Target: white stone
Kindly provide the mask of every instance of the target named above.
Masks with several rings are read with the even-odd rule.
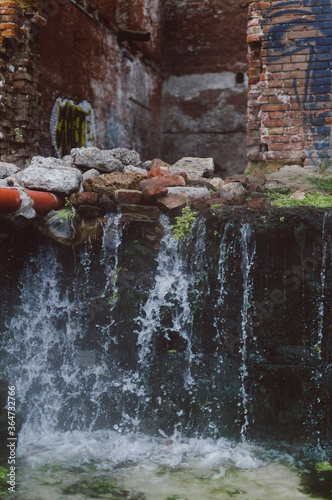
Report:
[[[4,179],[9,176],[13,175],[20,171],[20,168],[13,164],[5,162],[0,162],[0,179]]]
[[[77,192],[80,188],[82,180],[82,173],[77,169],[67,167],[61,168],[46,168],[35,166],[30,166],[17,174],[17,178],[20,185],[26,188],[58,193],[65,194],[69,194],[73,192]]]
[[[124,166],[124,168],[123,172],[126,173],[138,173],[146,176],[148,172],[146,169],[138,167],[131,165],[127,165],[129,166]]]
[[[185,172],[190,180],[197,180],[203,177],[204,174],[213,174],[214,170],[214,163],[213,158],[204,158],[188,157],[184,157],[170,167],[171,174],[177,174],[175,173]]]
[[[113,150],[101,150],[95,147],[91,147],[87,148],[75,148],[71,150],[72,164],[74,167],[84,169],[84,170],[95,169],[101,172],[119,172],[123,171],[123,166],[120,160],[114,157],[112,153]]]
[[[204,187],[168,187],[168,194],[171,195],[186,195],[192,200],[194,200],[202,198],[209,199],[210,195],[208,189]]]

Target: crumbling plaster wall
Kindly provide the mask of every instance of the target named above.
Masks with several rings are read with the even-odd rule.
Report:
[[[240,7],[240,0],[164,0],[163,5],[163,68],[166,79],[163,86],[162,145],[163,158],[171,163],[183,156],[212,156],[220,174],[243,172],[246,164],[246,141],[247,71],[246,48],[247,10]]]

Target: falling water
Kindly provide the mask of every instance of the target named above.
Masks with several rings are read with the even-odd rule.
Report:
[[[251,276],[251,272],[254,264],[254,259],[256,251],[255,243],[252,242],[253,236],[253,230],[249,224],[244,224],[241,228],[242,264],[241,264],[243,279],[243,301],[241,311],[241,342],[240,344],[241,360],[240,374],[241,384],[240,392],[241,396],[241,403],[244,421],[241,428],[241,437],[244,442],[246,438],[246,432],[249,426],[248,407],[248,403],[249,399],[246,387],[246,381],[248,374],[247,362],[248,348],[248,343],[251,332],[250,317],[249,318],[250,302],[253,286],[253,281]]]

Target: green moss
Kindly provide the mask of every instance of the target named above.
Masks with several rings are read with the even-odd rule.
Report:
[[[175,237],[180,240],[187,238],[191,233],[192,225],[196,218],[197,212],[192,212],[189,206],[185,206],[182,210],[181,216],[175,217],[176,222],[173,228],[173,232]]]
[[[291,199],[289,195],[285,195],[277,193],[272,193],[270,197],[272,205],[279,208],[289,207],[304,206],[312,206],[318,208],[332,208],[332,197],[319,193],[307,194],[305,199],[301,200],[295,199]]]
[[[311,182],[316,189],[329,193],[331,192],[332,188],[332,176],[327,176],[325,177],[309,177],[310,182]]]

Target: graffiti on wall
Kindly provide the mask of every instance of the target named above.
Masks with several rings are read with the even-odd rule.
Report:
[[[332,88],[331,58],[332,44],[331,30],[332,14],[332,3],[324,1],[324,10],[318,6],[320,2],[316,0],[292,0],[277,3],[268,11],[266,22],[274,22],[267,35],[268,63],[273,64],[283,57],[298,54],[306,54],[307,58],[306,65],[303,76],[293,78],[293,91],[298,104],[303,109],[303,122],[309,133],[313,138],[313,143],[309,153],[311,157],[313,149],[320,160],[331,156],[330,128],[325,122],[325,118],[331,115],[331,109],[330,96]],[[296,31],[300,29],[301,37],[297,38],[288,36],[292,31]]]
[[[86,100],[80,100],[77,96],[74,99],[58,97],[53,106],[50,121],[50,126],[52,145],[54,147],[57,157],[61,158],[70,153],[72,148],[97,146],[97,139],[95,113],[90,103]]]

